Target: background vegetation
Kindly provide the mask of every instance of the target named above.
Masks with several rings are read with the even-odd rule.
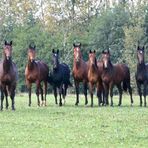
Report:
[[[128,64],[131,70],[131,75],[133,86],[134,88],[135,86],[134,74],[136,70],[136,47],[139,41],[140,45],[146,47],[146,60],[148,57],[147,51],[148,35],[148,0],[102,0],[52,0],[22,0],[24,1],[16,0],[0,0],[0,32],[1,58],[2,56],[2,51],[4,40],[13,40],[13,58],[18,67],[19,73],[19,77],[18,90],[24,90],[24,72],[27,59],[26,51],[29,44],[32,43],[36,44],[37,48],[37,59],[43,59],[51,68],[51,51],[53,48],[60,49],[61,57],[61,61],[68,63],[72,69],[73,55],[72,46],[74,42],[81,42],[84,59],[87,60],[88,52],[89,49],[93,49],[97,50],[98,58],[99,59],[102,50],[110,48],[113,62],[124,62]]]

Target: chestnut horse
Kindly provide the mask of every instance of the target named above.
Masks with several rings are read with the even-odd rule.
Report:
[[[16,85],[18,77],[18,75],[17,68],[15,64],[12,60],[12,40],[9,44],[6,40],[5,43],[3,51],[4,58],[0,63],[0,79],[1,95],[1,110],[3,110],[3,104],[4,96],[5,94],[6,102],[6,108],[7,110],[9,105],[8,102],[8,94],[10,94],[10,96],[12,103],[12,110],[15,110],[15,100],[14,102],[15,97],[15,93]]]
[[[78,105],[79,103],[79,83],[82,82],[83,82],[84,91],[85,99],[85,105],[89,104],[88,103],[87,96],[87,90],[88,76],[87,78],[88,74],[88,63],[83,60],[82,55],[80,48],[81,48],[81,43],[78,45],[73,44],[74,48],[74,55],[73,68],[72,72],[74,80],[76,91],[76,101],[75,105]]]
[[[89,87],[91,98],[91,106],[93,106],[93,93],[94,87],[96,84],[97,90],[98,103],[99,107],[102,102],[103,88],[102,82],[101,75],[103,68],[103,63],[102,66],[99,60],[97,63],[96,54],[95,55],[96,51],[95,50],[93,51],[90,50],[89,54],[88,67],[88,75]]]
[[[48,65],[43,62],[44,61],[39,61],[35,60],[35,53],[36,53],[35,49],[35,45],[33,46],[29,45],[28,52],[28,62],[26,66],[25,73],[25,78],[26,84],[29,90],[29,106],[31,106],[31,91],[32,83],[35,83],[36,85],[36,94],[37,96],[38,106],[45,105],[46,107],[46,102],[47,86],[47,82],[49,71]],[[45,102],[43,96],[43,91],[41,83],[43,80],[44,84],[44,88],[45,98]],[[42,103],[40,102],[39,95],[41,92],[41,97]]]
[[[111,104],[112,107],[113,105],[113,89],[114,85],[116,85],[119,91],[119,107],[122,103],[122,88],[121,84],[123,83],[123,90],[126,91],[128,89],[130,96],[131,102],[131,106],[133,102],[132,94],[132,90],[130,84],[130,72],[128,66],[124,64],[112,64],[110,58],[110,53],[108,49],[107,51],[103,51],[102,54],[103,69],[102,78],[105,94],[105,104],[108,99],[108,95],[110,90]]]
[[[64,63],[60,63],[59,60],[59,50],[55,51],[53,48],[52,53],[52,62],[53,68],[49,75],[48,81],[53,87],[55,100],[55,104],[58,104],[57,99],[57,88],[58,90],[60,99],[59,100],[59,106],[62,106],[62,97],[63,95],[64,103],[65,105],[65,99],[67,92],[67,90],[68,86],[72,86],[70,82],[70,70],[68,65]]]
[[[141,49],[138,45],[137,50],[137,57],[138,61],[137,66],[137,71],[135,75],[137,85],[138,93],[140,97],[140,106],[142,106],[142,96],[141,87],[143,84],[144,88],[143,91],[144,101],[144,105],[146,108],[146,91],[148,83],[148,64],[145,64],[144,55],[144,47],[142,48]]]

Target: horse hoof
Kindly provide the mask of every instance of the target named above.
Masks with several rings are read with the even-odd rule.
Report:
[[[62,106],[62,103],[59,103],[59,106]]]
[[[78,103],[75,103],[75,106],[78,106]]]
[[[15,108],[13,106],[12,111],[15,111]]]
[[[121,106],[121,104],[118,104],[118,106]]]
[[[146,104],[144,104],[144,107],[146,107]]]

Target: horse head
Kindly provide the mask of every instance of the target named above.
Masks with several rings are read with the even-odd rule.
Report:
[[[144,63],[144,45],[141,49],[138,44],[137,51],[137,55],[138,63],[140,64]]]
[[[77,44],[77,46],[74,42],[73,47],[74,45],[74,61],[75,59],[76,63],[79,63],[82,57],[81,50],[80,51],[81,45],[81,43]]]
[[[110,51],[108,50],[103,50],[102,53],[102,60],[104,68],[107,69],[109,67],[110,61]]]
[[[11,40],[9,44],[6,40],[5,42],[3,52],[6,59],[7,60],[11,59],[12,53],[12,42]]]
[[[29,61],[34,62],[35,58],[35,55],[36,51],[35,53],[36,46],[34,44],[34,46],[30,44],[28,50],[28,60],[31,60]]]
[[[96,51],[95,50],[93,51],[90,50],[89,53],[89,63],[91,66],[96,67],[97,65],[96,55]]]
[[[53,48],[52,53],[52,60],[53,64],[52,62],[53,66],[53,69],[57,70],[56,69],[58,68],[59,64],[59,50],[55,51]]]

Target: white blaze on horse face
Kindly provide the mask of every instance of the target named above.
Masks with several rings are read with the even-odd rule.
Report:
[[[79,48],[77,46],[76,51],[77,51],[76,54],[76,61],[79,61]]]
[[[140,53],[141,54],[144,52],[141,50]]]

